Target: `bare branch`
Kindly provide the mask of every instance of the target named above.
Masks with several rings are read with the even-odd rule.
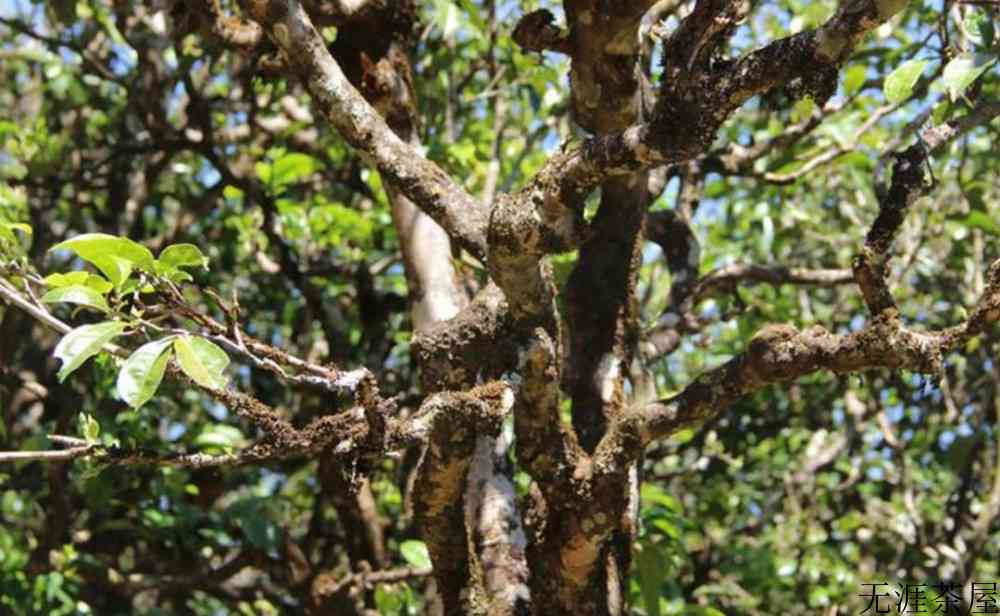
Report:
[[[0,279],[0,296],[4,301],[21,309],[38,321],[57,332],[64,334],[72,330],[70,326],[52,315],[52,314],[42,307],[36,305],[26,299],[10,283],[3,279]]]
[[[665,437],[684,427],[699,423],[724,411],[736,400],[769,384],[788,381],[822,370],[838,373],[855,372],[879,368],[903,369],[935,375],[942,369],[943,354],[1000,319],[1000,260],[992,266],[992,280],[977,309],[963,325],[942,331],[922,333],[903,328],[896,317],[877,316],[864,330],[846,335],[834,335],[817,325],[801,332],[788,324],[767,326],[752,339],[747,350],[719,367],[700,376],[676,396],[637,409],[618,427],[644,445]],[[613,438],[603,442],[596,457],[619,457]]]
[[[746,351],[721,366],[698,377],[677,396],[635,409],[610,430],[595,454],[597,466],[619,470],[651,441],[668,435],[681,428],[717,415],[738,399],[769,384],[787,381],[821,370],[842,373],[881,368],[905,369],[926,374],[940,374],[945,354],[1000,320],[1000,258],[990,266],[986,288],[966,321],[949,329],[923,333],[903,328],[885,282],[886,254],[909,206],[931,187],[925,182],[923,165],[929,153],[966,131],[1000,115],[1000,103],[989,103],[958,119],[924,131],[920,142],[898,155],[892,182],[859,257],[855,260],[854,274],[874,318],[863,330],[847,335],[834,335],[818,325],[801,332],[788,324],[767,326],[752,339]],[[638,447],[623,446],[629,442],[642,444]],[[825,273],[818,278],[829,279],[833,275]]]
[[[40,461],[52,462],[73,460],[93,456],[95,452],[95,445],[89,445],[84,447],[78,447],[62,450],[26,451],[0,451],[0,463],[5,462]]]
[[[932,183],[926,176],[925,166],[930,155],[953,139],[973,128],[990,121],[1000,115],[1000,103],[992,102],[980,106],[960,118],[921,131],[917,143],[903,151],[892,154],[895,160],[891,183],[880,200],[879,213],[865,239],[865,244],[853,264],[854,274],[870,312],[875,315],[895,308],[895,303],[889,291],[887,283],[889,258],[888,252],[903,222],[906,212],[913,203],[932,188]]]
[[[587,193],[608,178],[696,157],[708,149],[723,121],[737,108],[754,95],[788,84],[800,95],[810,94],[823,105],[836,88],[837,69],[864,34],[886,21],[905,7],[906,1],[857,0],[842,3],[841,9],[822,26],[772,43],[716,70],[709,67],[687,78],[691,86],[673,92],[668,81],[649,122],[633,125],[623,130],[589,138],[579,146],[552,157],[533,180],[545,196],[544,201],[553,201],[572,208]],[[726,7],[705,1],[705,15],[717,14]],[[707,26],[697,31],[712,32]]]
[[[828,118],[840,111],[845,107],[849,99],[830,101],[820,109],[816,110],[806,119],[796,124],[784,128],[780,135],[745,146],[735,142],[726,145],[705,155],[704,162],[706,170],[717,172],[724,175],[754,175],[752,168],[753,162],[770,153],[794,145],[820,125]],[[776,179],[765,174],[764,179],[772,182]]]
[[[378,113],[351,84],[328,50],[322,36],[318,33],[301,4],[296,1],[255,0],[249,4],[252,16],[264,26],[269,36],[279,45],[290,68],[301,80],[311,95],[316,107],[345,139],[369,159],[387,182],[393,185],[444,228],[457,243],[482,261],[486,258],[487,209],[462,189],[442,170],[397,136]]]
[[[410,579],[428,577],[434,572],[432,567],[401,567],[399,568],[376,571],[367,571],[363,570],[346,576],[331,586],[320,583],[317,588],[319,597],[332,597],[348,586],[354,586],[359,588],[366,588],[377,583],[390,583],[404,581]]]
[[[0,452],[0,462],[21,462],[25,461],[60,462],[84,459],[110,466],[154,466],[188,468],[193,469],[220,466],[234,466],[255,461],[238,454],[215,455],[203,454],[178,454],[159,456],[148,452],[128,451],[62,435],[50,435],[49,440],[62,444],[74,443],[70,448],[60,450],[22,451]]]
[[[743,284],[765,283],[777,286],[784,284],[830,286],[849,283],[854,280],[850,269],[821,269],[795,268],[779,265],[733,264],[716,269],[702,277],[697,283],[693,293],[697,302],[717,293],[732,289]]]
[[[513,40],[526,51],[542,52],[547,50],[556,51],[567,54],[571,52],[569,36],[568,32],[555,25],[555,18],[551,12],[546,9],[540,9],[526,14],[520,18],[513,31],[512,36]]]

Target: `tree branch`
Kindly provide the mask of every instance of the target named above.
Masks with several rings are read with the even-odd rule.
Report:
[[[793,85],[797,95],[811,94],[820,105],[825,103],[836,87],[837,69],[864,34],[873,29],[903,9],[906,4],[903,0],[857,0],[843,2],[837,13],[821,27],[778,40],[734,62],[705,67],[685,79],[689,86],[673,92],[668,81],[650,120],[619,131],[587,139],[579,146],[554,156],[545,164],[535,180],[547,200],[573,207],[586,194],[608,178],[693,158],[707,150],[724,120],[749,98],[786,84]],[[714,14],[726,9],[711,2],[703,2],[706,14]],[[705,28],[696,29],[692,30],[711,32]]]
[[[378,113],[351,84],[328,50],[323,39],[298,1],[255,0],[249,3],[251,15],[260,23],[282,51],[290,69],[297,75],[311,95],[315,106],[327,119],[348,143],[367,156],[386,181],[398,189],[446,230],[460,245],[482,261],[486,259],[487,209],[468,194],[435,164],[422,156],[410,145],[397,136]]]
[[[618,427],[644,446],[657,439],[664,438],[684,427],[699,423],[722,412],[738,399],[769,384],[788,381],[822,370],[838,373],[856,372],[878,368],[904,369],[927,374],[936,374],[941,370],[944,354],[1000,319],[1000,259],[992,265],[989,286],[969,320],[956,328],[923,333],[902,328],[897,318],[882,316],[875,318],[864,330],[846,335],[834,335],[817,325],[801,332],[788,324],[767,326],[751,340],[747,350],[719,367],[700,376],[677,395],[637,409]],[[597,453],[599,459],[617,458],[622,453],[614,451],[614,439],[606,439]]]
[[[1000,115],[1000,103],[990,103],[978,107],[965,116],[922,132],[922,141],[898,155],[893,180],[854,267],[854,274],[874,318],[861,331],[846,335],[835,335],[816,325],[802,332],[789,325],[770,325],[753,337],[746,351],[721,366],[700,376],[676,396],[634,409],[611,429],[595,454],[597,468],[621,469],[651,441],[665,437],[681,428],[718,415],[738,399],[771,383],[788,381],[821,370],[843,373],[880,368],[904,369],[927,374],[940,374],[945,354],[1000,320],[1000,258],[990,266],[985,290],[966,321],[948,329],[922,333],[903,328],[885,282],[885,256],[909,206],[931,187],[924,180],[922,167],[929,153],[966,131]]]
[[[895,160],[890,185],[879,201],[879,213],[865,239],[865,244],[853,264],[854,274],[867,306],[874,316],[896,307],[887,284],[889,256],[888,252],[903,222],[905,214],[911,205],[921,196],[926,194],[934,186],[926,176],[925,166],[930,155],[951,140],[980,125],[991,121],[1000,115],[1000,102],[992,102],[979,106],[964,116],[921,131],[916,143],[905,150],[892,155]]]
[[[428,398],[412,422],[428,445],[423,457],[415,491],[419,524],[433,562],[440,593],[447,614],[467,613],[465,602],[470,598],[464,591],[469,581],[468,539],[462,504],[462,493],[478,437],[498,434],[503,419],[513,407],[514,394],[509,385],[499,382],[492,382],[465,392],[441,392]]]

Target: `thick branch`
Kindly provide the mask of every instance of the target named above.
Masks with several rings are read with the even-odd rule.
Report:
[[[864,330],[846,335],[834,335],[817,325],[802,332],[789,325],[767,326],[752,339],[747,350],[721,366],[702,375],[677,395],[640,408],[620,425],[621,430],[644,446],[656,439],[664,438],[684,427],[702,422],[723,412],[738,399],[769,384],[788,381],[822,370],[838,373],[855,372],[879,368],[903,369],[923,373],[936,374],[942,369],[943,355],[1000,319],[1000,259],[991,266],[990,280],[987,289],[969,320],[957,327],[935,332],[922,333],[903,328],[896,317],[877,317]],[[613,439],[606,439],[598,453],[598,458],[618,457]]]
[[[419,526],[431,556],[446,614],[466,613],[468,595],[463,593],[469,580],[468,543],[461,494],[479,436],[498,434],[503,418],[513,406],[514,396],[509,386],[499,382],[494,382],[467,392],[435,394],[425,401],[415,422],[422,426],[428,445],[423,458],[415,492]]]
[[[525,559],[527,540],[517,506],[517,498],[512,478],[513,471],[508,456],[512,443],[502,432],[496,439],[485,435],[477,437],[475,452],[466,482],[465,503],[465,526],[472,534],[472,546],[470,551],[478,571],[474,577],[482,580],[483,601],[490,616],[515,616],[529,612],[531,608],[530,590],[528,586],[529,570]]]
[[[515,368],[517,352],[511,329],[508,306],[501,290],[494,284],[488,283],[476,296],[471,303],[453,318],[436,323],[425,330],[416,333],[410,348],[421,367],[423,385],[429,391],[438,391],[446,389],[462,389],[475,382],[478,370],[488,374],[498,375]]]
[[[541,52],[548,50],[570,53],[569,36],[567,32],[555,25],[555,18],[551,12],[546,9],[541,9],[526,14],[520,18],[512,33],[513,40],[522,48],[527,51]]]
[[[968,115],[923,132],[921,142],[898,155],[892,183],[881,203],[880,212],[855,263],[854,274],[874,318],[865,329],[848,335],[833,335],[818,325],[802,332],[789,325],[768,326],[755,336],[746,351],[718,368],[702,375],[676,396],[635,409],[611,430],[596,452],[595,468],[621,469],[653,440],[667,436],[681,428],[716,416],[741,397],[772,383],[787,381],[821,370],[843,373],[880,368],[905,369],[920,373],[940,374],[945,354],[1000,320],[1000,259],[991,265],[985,290],[969,318],[961,324],[941,331],[922,333],[903,328],[885,283],[885,256],[908,208],[918,196],[930,188],[925,182],[923,165],[928,154],[964,132],[1000,115],[1000,103],[992,103],[978,107]]]
[[[905,150],[892,154],[894,161],[890,186],[883,193],[879,201],[879,213],[865,239],[865,244],[853,264],[854,274],[870,312],[874,315],[896,308],[887,283],[889,260],[889,250],[903,222],[907,210],[921,196],[927,193],[933,185],[925,166],[930,155],[953,139],[977,126],[989,122],[1000,114],[1000,103],[994,102],[979,106],[965,116],[922,131],[916,143]]]
[[[377,112],[350,83],[328,50],[323,38],[317,31],[300,3],[296,1],[256,0],[250,3],[251,13],[281,49],[290,68],[301,80],[311,95],[315,105],[346,141],[368,157],[388,183],[392,184],[439,224],[463,247],[479,259],[485,261],[487,209],[469,195],[435,164],[422,156],[411,146],[396,135]]]
[[[839,11],[822,26],[772,43],[731,64],[721,64],[718,70],[710,67],[686,79],[692,86],[675,91],[665,91],[658,102],[650,121],[633,125],[623,130],[587,139],[579,146],[551,158],[535,178],[553,194],[549,199],[570,205],[608,178],[692,158],[707,151],[724,119],[749,98],[786,84],[791,85],[801,95],[810,94],[823,105],[836,88],[836,70],[863,35],[902,10],[906,3],[899,0],[859,0],[844,3]]]
[[[704,70],[717,47],[749,12],[751,2],[724,0],[698,0],[690,13],[664,43],[664,89],[682,87],[686,85],[685,81],[699,69]]]

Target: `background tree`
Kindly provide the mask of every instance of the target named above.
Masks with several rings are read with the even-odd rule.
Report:
[[[917,5],[900,0],[753,3],[710,0],[567,0],[563,3],[205,0],[36,3],[16,0],[0,5],[0,450],[0,607],[15,614],[138,613],[838,614],[877,610],[922,595],[927,609],[984,609],[997,601],[998,545],[992,538],[1000,508],[996,321],[1000,319],[997,129],[996,8],[987,3]]]

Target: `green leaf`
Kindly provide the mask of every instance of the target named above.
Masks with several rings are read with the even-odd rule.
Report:
[[[995,30],[992,17],[983,11],[976,10],[968,15],[965,21],[965,29],[973,43],[984,48],[988,48],[993,45],[995,34]]]
[[[71,285],[71,286],[55,288],[49,291],[41,297],[41,301],[48,303],[57,303],[64,302],[77,304],[94,308],[103,312],[109,313],[110,309],[104,297],[99,293],[90,287],[78,285]]]
[[[153,255],[147,248],[129,239],[98,233],[82,234],[53,246],[50,250],[68,249],[72,251],[80,257],[96,266],[117,288],[128,278],[133,269],[137,268],[151,273],[155,271]]]
[[[29,225],[22,223],[11,223],[0,221],[0,239],[2,239],[13,244],[16,244],[18,240],[17,236],[12,232],[16,230],[22,232],[26,235],[30,236],[32,234],[32,230]]]
[[[145,294],[152,293],[156,290],[150,284],[146,283],[145,284],[136,279],[128,279],[118,288],[118,293],[123,296],[138,292]]]
[[[642,485],[640,492],[643,507],[648,507],[652,505],[659,505],[675,513],[679,513],[683,510],[680,502],[673,496],[664,491],[663,489],[656,485],[647,483]]]
[[[55,288],[73,285],[82,285],[86,284],[88,277],[92,275],[84,271],[76,271],[65,273],[54,273],[44,278],[43,281],[48,287]]]
[[[162,380],[165,369],[170,357],[169,349],[174,340],[172,336],[145,344],[137,349],[124,363],[119,373],[116,384],[119,396],[131,406],[137,408],[146,402],[154,395]]]
[[[230,517],[235,520],[238,525],[252,544],[264,550],[274,550],[278,544],[279,534],[277,526],[272,519],[269,500],[262,498],[254,497],[238,501],[229,507],[226,513]]]
[[[266,162],[260,161],[255,164],[255,170],[261,183],[267,186],[271,186],[273,171],[272,165]]]
[[[685,616],[726,616],[726,614],[710,606],[695,606],[690,608],[685,612]]]
[[[977,57],[970,54],[963,54],[951,60],[943,71],[942,80],[951,100],[956,101],[974,81],[997,61],[995,57],[987,59],[981,56]]]
[[[928,60],[909,60],[896,68],[886,78],[884,84],[884,92],[887,102],[894,104],[905,100],[910,97],[914,86],[929,62]]]
[[[202,338],[186,336],[180,336],[173,341],[177,360],[184,373],[201,386],[214,389],[220,389],[225,387],[227,381],[223,373],[229,362],[227,354],[215,344]]]
[[[636,555],[639,584],[647,614],[651,616],[659,616],[660,612],[659,600],[661,595],[660,587],[669,570],[669,564],[666,556],[660,546],[648,543],[643,543],[641,551]]]
[[[87,273],[86,284],[87,287],[92,289],[102,295],[105,295],[113,289],[113,285],[103,277]]]
[[[127,326],[123,323],[116,321],[107,321],[100,323],[80,326],[67,333],[57,345],[54,351],[54,356],[62,362],[62,366],[57,375],[60,382],[92,356],[99,352],[104,345],[123,332]]]
[[[696,434],[694,430],[689,428],[686,428],[679,430],[670,437],[671,442],[679,445],[683,445],[692,439]]]
[[[948,120],[954,107],[947,99],[942,99],[932,108],[931,121],[933,125],[938,125],[943,123]]]
[[[243,195],[243,191],[237,187],[230,185],[226,185],[223,190],[223,195],[225,199],[240,199]]]
[[[405,560],[412,566],[423,568],[431,566],[431,562],[427,548],[424,542],[417,540],[405,540],[400,545],[400,552]]]
[[[98,421],[90,415],[86,413],[82,413],[78,416],[79,432],[85,440],[92,443],[97,442],[100,434],[100,426]]]
[[[858,92],[864,84],[867,74],[867,67],[862,64],[857,64],[852,66],[845,71],[843,83],[844,90],[847,95],[852,95]]]
[[[98,255],[89,260],[109,279],[115,288],[121,288],[124,283],[127,282],[133,270],[133,265],[130,261],[113,256],[102,256]]]
[[[33,231],[29,224],[21,223],[5,223],[5,225],[8,229],[20,231],[24,234],[29,236],[33,234]]]
[[[271,181],[277,186],[282,186],[296,182],[306,178],[319,168],[319,164],[315,159],[308,155],[301,153],[289,153],[276,160],[273,165]]]
[[[1000,236],[1000,224],[995,220],[985,213],[977,210],[974,210],[964,217],[955,219],[956,222],[968,228],[976,228],[993,235]]]
[[[242,446],[246,443],[246,439],[240,430],[233,426],[222,424],[213,424],[208,426],[198,434],[194,441],[195,445],[202,449],[210,448],[227,449],[231,449]]]
[[[176,269],[184,267],[195,267],[208,268],[208,258],[204,256],[200,249],[196,246],[192,244],[176,244],[166,247],[160,254],[157,263],[172,269]]]

